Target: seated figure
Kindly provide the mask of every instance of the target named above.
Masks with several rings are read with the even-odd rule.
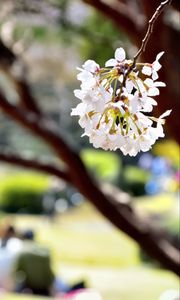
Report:
[[[17,257],[16,262],[14,267],[15,289],[16,292],[20,292],[29,291],[30,293],[42,295],[50,295],[52,286],[54,281],[54,277],[55,277],[51,268],[50,254],[48,249],[40,245],[34,241],[34,233],[28,229],[22,236],[23,242],[23,246]]]

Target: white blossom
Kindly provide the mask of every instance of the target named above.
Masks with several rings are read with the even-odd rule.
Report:
[[[150,96],[156,96],[160,94],[158,87],[164,87],[166,86],[164,82],[156,81],[151,80],[153,79],[148,78],[144,80],[144,83],[147,87],[147,94]]]
[[[164,133],[163,126],[165,122],[164,118],[170,114],[171,110],[166,111],[158,118],[148,115],[158,103],[154,98],[160,94],[159,87],[165,87],[165,83],[160,81],[156,81],[158,74],[157,74],[161,67],[159,60],[164,52],[160,52],[156,57],[156,60],[151,64],[137,64],[137,70],[129,70],[132,64],[132,60],[127,60],[125,52],[123,48],[118,48],[115,52],[114,58],[107,61],[103,69],[94,60],[87,60],[82,66],[82,68],[78,68],[79,72],[77,79],[81,81],[80,89],[74,91],[75,96],[81,101],[76,108],[72,109],[71,116],[79,116],[79,124],[84,130],[83,136],[87,136],[95,148],[101,148],[114,151],[119,148],[125,155],[135,156],[140,151],[144,152],[149,150],[158,138],[164,137]]]
[[[88,71],[92,73],[95,73],[99,71],[100,67],[95,61],[91,60],[87,60],[82,66],[84,70]]]
[[[113,59],[109,59],[105,64],[106,67],[113,66],[115,66],[124,61],[125,61],[126,56],[125,52],[123,48],[117,48],[115,52],[115,58]]]
[[[159,60],[164,53],[164,52],[165,51],[161,52],[156,56],[156,60],[150,65],[151,64],[146,65],[145,63],[145,65],[142,69],[142,73],[146,75],[151,76],[152,74],[152,79],[154,80],[158,79],[159,75],[158,77],[158,72],[161,68],[161,63],[160,65]]]

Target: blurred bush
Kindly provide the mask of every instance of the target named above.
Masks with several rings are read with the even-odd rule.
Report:
[[[126,48],[127,39],[129,38],[122,33],[124,32],[120,32],[113,23],[103,16],[94,11],[85,21],[83,25],[84,30],[83,41],[82,39],[79,48],[82,59],[85,60],[90,58],[97,61],[99,65],[104,65],[105,61],[109,59],[113,54],[116,47],[119,43],[123,43]],[[81,33],[83,33],[82,31],[81,29]]]
[[[157,197],[146,197],[147,202],[151,201],[151,209],[146,206],[147,211],[149,216],[149,220],[153,225],[154,226],[161,229],[162,230],[162,234],[164,234],[171,244],[179,250],[180,246],[180,241],[179,230],[180,226],[179,213],[179,201],[178,197],[171,195],[173,194],[166,195],[168,194],[162,195],[162,193],[157,199]],[[139,256],[142,262],[158,266],[158,263],[155,261],[144,252],[144,250],[140,249]],[[166,206],[168,203],[168,206],[165,210],[160,207],[160,203]],[[152,209],[154,205],[154,210],[152,210]],[[159,202],[159,204],[156,203]]]
[[[180,160],[180,155],[179,157],[180,150],[179,145],[175,142],[177,141],[171,140],[165,140],[160,142],[159,142],[154,145],[153,150],[153,154],[155,154],[157,156],[163,156],[163,157],[168,159],[173,165],[175,168],[179,168]]]
[[[92,174],[92,175],[96,176],[96,178],[104,180],[108,180],[112,182],[116,182],[121,170],[121,162],[117,155],[114,153],[107,152],[99,150],[91,149],[86,149],[81,151],[81,157],[83,161]]]
[[[101,180],[107,180],[117,185],[121,188],[134,196],[140,196],[145,194],[145,186],[150,176],[150,172],[141,169],[135,166],[129,165],[125,165],[122,169],[122,165],[120,157],[117,154],[93,149],[86,149],[81,151],[81,157],[83,161],[87,167],[90,171],[92,175]]]
[[[122,188],[122,189],[131,194],[134,196],[140,196],[145,194],[145,186],[150,176],[150,173],[137,167],[129,165],[128,165],[124,167],[123,174],[123,180],[121,184]]]
[[[33,173],[17,173],[12,175],[8,175],[1,179],[0,192],[0,210],[11,213],[31,213],[35,214],[42,213],[43,209],[42,202],[43,195],[48,187],[48,178],[44,176]]]

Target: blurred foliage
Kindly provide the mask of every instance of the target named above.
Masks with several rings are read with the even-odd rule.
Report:
[[[120,160],[116,154],[114,153],[107,152],[93,149],[85,149],[81,151],[81,157],[87,168],[89,168],[93,175],[94,175],[99,179],[107,179],[111,181],[116,181],[120,171],[121,164]]]
[[[92,175],[101,180],[108,180],[118,185],[125,191],[135,196],[141,196],[145,194],[145,185],[150,177],[150,172],[141,169],[135,166],[127,165],[123,168],[122,167],[121,160],[119,156],[115,153],[98,150],[92,149],[85,149],[81,151],[81,157],[83,161],[87,167],[90,171]]]
[[[45,176],[33,173],[18,173],[13,175],[8,175],[2,178],[1,177],[0,194],[0,206],[1,210],[12,213],[17,213],[15,212],[24,213],[42,213],[42,199],[43,193],[47,190],[48,186],[48,178]]]
[[[136,167],[132,166],[126,166],[124,170],[124,178],[129,182],[135,181],[138,182],[143,182],[143,183],[147,181],[149,178],[149,172],[146,171]]]
[[[172,140],[166,140],[159,142],[154,145],[153,149],[153,153],[158,156],[162,156],[170,160],[174,167],[179,168],[180,162],[180,148],[176,141]]]
[[[153,196],[138,197],[136,200],[136,207],[140,213],[147,217],[148,216],[149,221],[153,223],[153,225],[158,227],[162,229],[162,231],[166,232],[168,238],[173,245],[179,249],[180,243],[179,230],[180,226],[179,215],[179,204],[178,199],[176,199],[174,194],[168,193],[170,194],[161,194]],[[158,264],[141,249],[140,249],[139,253],[141,261],[143,262],[157,266]]]
[[[135,196],[140,196],[145,194],[145,185],[147,182],[150,176],[150,173],[137,167],[129,165],[128,165],[124,167],[123,172],[123,181],[121,185],[123,189],[124,190]]]
[[[63,9],[63,13],[59,25],[59,36],[62,42],[67,46],[72,45],[77,47],[79,53],[82,60],[92,59],[97,61],[100,65],[104,65],[104,62],[112,56],[115,49],[117,45],[128,42],[128,37],[118,30],[114,24],[98,12],[94,10],[88,10],[87,15],[84,19],[74,22],[66,16],[68,9],[68,5]]]
[[[105,61],[109,59],[113,54],[116,47],[118,43],[121,44],[126,41],[127,41],[127,37],[126,37],[117,29],[113,23],[103,16],[95,12],[84,22],[87,33],[91,33],[92,36],[86,35],[83,40],[81,45],[80,52],[83,59],[92,59],[97,61],[99,65],[104,65]]]
[[[171,194],[164,193],[166,194],[161,194],[150,196],[137,197],[136,200],[136,206],[142,213],[144,212],[151,215],[154,214],[162,214],[160,215],[166,214],[173,209],[175,202],[174,195],[170,193]]]
[[[179,203],[178,194],[176,200],[176,195],[175,195],[171,193],[167,194],[168,193],[164,194],[161,194],[153,196],[150,196],[140,197],[136,199],[136,206],[138,210],[142,213],[153,217],[154,215],[154,222],[157,222],[159,226],[170,233],[170,235],[179,235],[180,222],[179,217]]]

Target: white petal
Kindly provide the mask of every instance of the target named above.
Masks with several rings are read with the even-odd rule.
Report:
[[[141,93],[144,93],[146,90],[145,85],[144,87],[143,81],[139,80],[136,80],[136,82],[138,86]],[[145,80],[144,83],[146,83]],[[148,79],[147,78],[147,80],[148,80]]]
[[[148,78],[144,80],[144,82],[148,87],[152,87],[154,84],[153,80],[149,78]]]
[[[82,66],[84,69],[88,71],[94,73],[98,68],[99,70],[99,66],[95,61],[91,60],[87,60]]]
[[[149,66],[144,66],[142,69],[142,73],[149,76],[152,74],[152,68]]]
[[[83,69],[79,67],[76,67],[77,70],[82,71],[83,71]]]
[[[120,62],[124,61],[126,57],[126,54],[123,48],[117,48],[115,52],[115,59]]]
[[[84,92],[82,90],[78,89],[74,90],[74,93],[75,97],[76,97],[82,100],[84,96]]]
[[[81,127],[83,128],[87,128],[87,130],[90,125],[90,121],[87,115],[83,115],[79,120],[78,122]],[[89,134],[88,133],[88,129],[87,132],[85,130],[85,133]]]
[[[117,65],[117,63],[116,59],[110,59],[105,63],[105,67],[113,66]]]
[[[151,96],[155,96],[159,95],[159,89],[155,87],[150,87],[148,91],[148,95]]]
[[[138,121],[138,126],[143,127],[141,126],[146,127],[151,126],[153,122],[146,116],[142,113],[140,112],[137,113]]]
[[[152,67],[153,65],[153,69],[156,71],[159,71],[161,69],[161,65],[158,61],[154,61],[156,62],[153,62]]]
[[[167,85],[163,82],[157,81],[155,83],[154,81],[154,86],[157,87],[165,87]]]
[[[76,108],[73,108],[71,114],[71,116],[76,116],[77,115],[81,116],[85,114],[87,106],[83,103],[79,103]]]
[[[84,70],[77,75],[77,79],[81,81],[85,81],[90,79],[94,77],[93,76],[89,71]]]
[[[97,84],[96,79],[97,78],[91,77],[87,77],[87,78],[82,80],[81,89],[86,91],[88,90],[92,90],[92,88],[95,88]],[[88,74],[92,75],[91,73]]]
[[[126,80],[126,88],[128,93],[131,93],[133,89],[134,85],[132,81],[130,80]]]
[[[117,139],[117,134],[108,134],[108,136],[109,140],[113,142],[114,141]]]
[[[158,128],[153,127],[149,127],[148,130],[148,134],[151,139],[151,144],[154,144],[157,138],[158,138],[157,129]]]
[[[155,105],[156,107],[157,103],[153,98],[149,97],[147,97],[147,101],[149,101],[151,105]]]
[[[160,119],[165,118],[163,117],[169,116],[172,110],[168,110],[162,114],[159,118]]]
[[[165,136],[163,131],[163,127],[161,123],[159,121],[157,124],[157,129],[156,127],[157,131],[158,137],[164,137]]]
[[[158,74],[154,69],[152,73],[152,78],[154,81],[158,79],[159,78]]]
[[[158,55],[157,53],[156,60],[156,61],[160,59],[164,53],[164,51],[160,52]]]
[[[149,150],[151,147],[151,140],[148,138],[144,136],[142,136],[140,140],[140,147],[141,151],[145,152]]]
[[[128,156],[136,156],[139,151],[138,149],[134,148],[132,148],[128,154],[130,155]]]
[[[118,79],[122,84],[124,78],[123,75],[120,75]]]

